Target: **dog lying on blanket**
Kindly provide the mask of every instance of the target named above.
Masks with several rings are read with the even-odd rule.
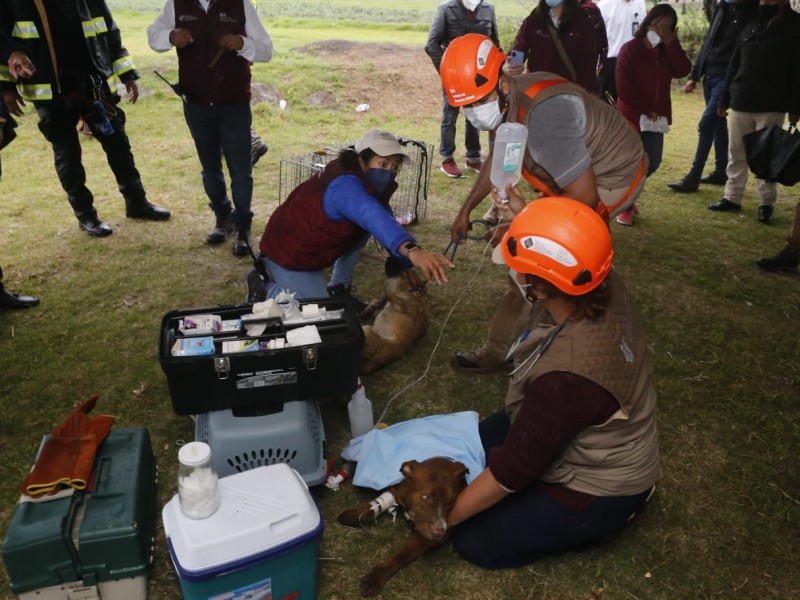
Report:
[[[454,505],[458,495],[466,486],[467,469],[462,463],[436,456],[420,462],[414,460],[403,463],[400,470],[405,479],[374,500],[345,511],[339,515],[338,522],[349,527],[360,527],[367,522],[376,520],[379,514],[398,506],[405,510],[406,517],[413,525],[413,532],[401,549],[390,558],[379,563],[366,575],[361,578],[359,587],[362,597],[374,596],[380,593],[391,576],[404,566],[414,561],[429,549],[441,545],[449,539],[450,532],[446,523],[446,518]]]
[[[412,344],[424,335],[428,326],[427,309],[420,295],[425,289],[416,278],[413,271],[403,271],[395,258],[391,257],[386,261],[385,304],[380,308],[381,302],[371,302],[361,315],[363,319],[381,308],[371,325],[363,325],[365,343],[359,373],[364,374],[373,372],[402,356]]]

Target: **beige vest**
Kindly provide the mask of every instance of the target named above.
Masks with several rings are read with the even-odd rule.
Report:
[[[645,337],[637,321],[630,296],[621,280],[612,272],[609,277],[609,292],[605,315],[596,321],[568,321],[545,352],[533,366],[524,362],[553,328],[552,324],[536,323],[529,336],[515,351],[514,358],[517,368],[512,375],[506,399],[506,407],[513,423],[528,385],[542,375],[555,371],[570,372],[591,380],[611,393],[619,404],[619,409],[606,423],[586,429],[576,436],[560,458],[555,461],[541,479],[550,482],[559,483],[577,491],[602,496],[632,495],[645,491],[655,483],[659,474],[658,444],[656,424],[656,394],[652,380],[652,368]]]
[[[574,94],[582,99],[586,114],[585,143],[592,160],[592,167],[598,187],[611,190],[625,188],[633,183],[639,171],[643,155],[642,143],[638,134],[623,116],[613,107],[576,84],[568,82],[558,75],[544,72],[537,72],[509,78],[510,87],[508,121],[526,123],[527,116],[537,104],[555,95],[564,94]],[[556,196],[564,192],[556,184],[552,177],[526,153],[523,174],[533,175],[547,185]],[[557,79],[566,82],[545,87],[536,93],[533,85]]]

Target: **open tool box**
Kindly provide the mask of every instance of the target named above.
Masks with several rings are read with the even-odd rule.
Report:
[[[254,306],[244,305],[174,310],[167,313],[162,321],[159,355],[162,368],[166,375],[174,412],[181,415],[237,408],[257,407],[286,401],[349,396],[355,391],[364,336],[357,318],[344,301],[327,298],[295,302],[290,316],[262,318],[252,316]],[[309,327],[316,330],[315,339],[308,342],[296,334],[306,331]],[[258,332],[253,332],[251,325],[263,325]]]
[[[146,429],[112,429],[96,453],[90,489],[52,500],[20,503],[12,516],[2,548],[2,554],[9,575],[11,591],[23,600],[146,600],[153,551],[157,470],[149,435]]]

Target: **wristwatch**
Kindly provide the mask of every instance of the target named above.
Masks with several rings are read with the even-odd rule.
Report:
[[[421,249],[421,246],[414,242],[408,242],[404,247],[405,253],[405,257],[408,258],[410,253],[415,250]]]

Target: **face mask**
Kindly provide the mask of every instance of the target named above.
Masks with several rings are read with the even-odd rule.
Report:
[[[517,272],[510,268],[509,269],[509,274],[511,278],[517,287],[520,293],[525,300],[529,303],[534,304],[538,301],[538,297],[530,291],[529,293],[530,284],[522,284],[518,281]],[[529,298],[529,295],[535,299],[532,302]]]
[[[647,39],[653,47],[655,47],[660,44],[661,40],[660,36],[654,31],[647,31],[646,35]]]
[[[395,180],[396,175],[394,171],[378,168],[368,168],[365,173],[365,177],[370,184],[379,196],[383,196],[386,191]]]
[[[545,0],[548,7],[553,8],[560,6],[563,2],[563,0]]]
[[[764,20],[770,20],[776,16],[778,12],[780,7],[777,5],[771,5],[759,4],[759,13],[760,17]]]
[[[462,0],[463,6],[469,11],[474,12],[479,5],[480,5],[482,0]]]
[[[503,116],[496,101],[492,101],[476,107],[465,107],[464,112],[465,116],[476,129],[483,131],[492,131],[498,127],[502,122]]]

